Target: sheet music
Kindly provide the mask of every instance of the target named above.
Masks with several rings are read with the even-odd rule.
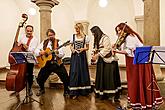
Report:
[[[143,64],[148,63],[157,64],[161,64],[165,65],[165,46],[144,46],[142,47],[137,47],[135,52],[134,63],[135,64]]]
[[[32,63],[37,64],[38,63],[35,56],[32,52],[10,52],[10,54],[14,56],[14,57],[18,64],[19,63]]]
[[[152,62],[158,64],[165,64],[165,46],[153,46],[151,50],[151,52],[152,52],[156,51],[155,52],[153,58]],[[151,54],[150,58],[152,55],[152,53],[151,53]]]

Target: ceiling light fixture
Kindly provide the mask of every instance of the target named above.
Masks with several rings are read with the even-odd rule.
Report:
[[[107,6],[108,2],[107,0],[99,0],[99,6],[104,8],[105,7]]]
[[[31,15],[36,15],[36,9],[32,8],[29,8],[28,12],[30,16]]]

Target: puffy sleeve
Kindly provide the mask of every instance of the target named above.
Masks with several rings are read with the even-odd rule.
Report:
[[[144,45],[140,42],[140,40],[135,36],[136,37],[131,36],[127,36],[126,40],[123,47],[123,50],[125,50],[128,56],[133,57],[134,57],[134,50],[137,48],[135,47],[140,47]]]
[[[90,40],[89,36],[86,35],[85,44],[89,44]]]
[[[100,48],[100,50],[99,54],[101,57],[105,57],[108,53],[109,55],[109,53],[111,50],[111,42],[109,37],[107,36],[105,36],[101,39],[102,41],[101,45],[98,46],[103,46],[103,48]]]
[[[73,34],[70,38],[70,43],[73,44]]]

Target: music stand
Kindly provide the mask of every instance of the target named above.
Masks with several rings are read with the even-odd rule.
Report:
[[[159,46],[144,46],[142,47],[137,47],[135,53],[135,55],[133,63],[136,64],[146,64],[150,63],[152,67],[152,64],[165,64],[165,47]],[[151,85],[148,86],[151,86],[151,94],[152,104],[152,108],[154,105],[153,106],[154,97],[154,92],[153,94],[154,89],[153,87],[154,79],[153,74],[155,73],[151,72]],[[153,109],[155,109],[154,107]]]
[[[28,63],[32,63],[37,64],[38,63],[35,56],[34,56],[32,52],[10,52],[10,56],[11,54],[16,62],[16,64]],[[29,95],[27,91],[28,91],[29,86],[26,80],[26,95],[24,99],[19,103],[15,109],[16,110],[22,105],[20,104],[24,104],[27,103],[25,104],[35,101],[40,104],[43,105],[42,103],[36,100],[30,96]]]

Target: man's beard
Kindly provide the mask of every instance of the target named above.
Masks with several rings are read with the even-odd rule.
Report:
[[[29,34],[26,35],[28,38],[31,37],[33,36]]]
[[[55,38],[53,37],[48,38],[52,41],[54,41]]]

